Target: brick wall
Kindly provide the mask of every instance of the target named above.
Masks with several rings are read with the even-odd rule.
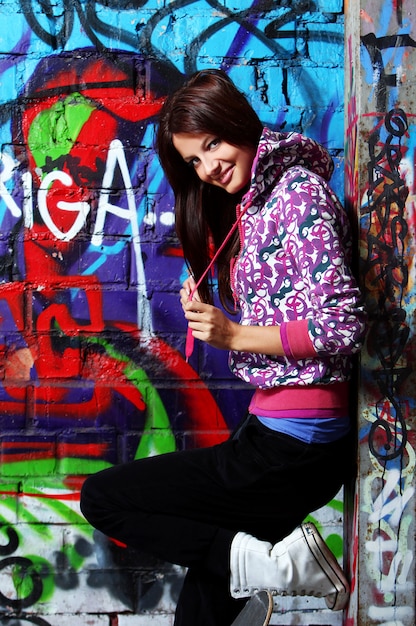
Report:
[[[40,3],[34,0],[0,1],[0,351],[0,617],[2,623],[12,626],[34,623],[44,626],[169,625],[183,574],[179,568],[110,542],[87,525],[79,512],[79,490],[85,476],[109,465],[175,449],[206,445],[222,440],[244,414],[251,391],[229,375],[225,354],[198,343],[189,365],[184,361],[185,326],[177,295],[186,271],[173,227],[172,199],[153,149],[155,119],[164,96],[196,69],[223,67],[247,95],[266,126],[276,129],[300,131],[326,144],[335,159],[334,188],[343,197],[344,36],[341,0],[281,2],[150,2]],[[278,605],[279,624],[340,624],[340,616],[323,611],[321,601],[280,599]],[[341,495],[313,517],[338,556],[342,554]]]

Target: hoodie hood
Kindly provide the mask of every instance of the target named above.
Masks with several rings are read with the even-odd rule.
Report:
[[[254,196],[261,195],[266,191],[270,185],[275,186],[278,179],[291,167],[300,166],[316,174],[328,182],[333,172],[333,161],[326,149],[314,140],[295,132],[285,133],[274,132],[264,127],[252,168],[250,189],[245,199],[252,200]]]

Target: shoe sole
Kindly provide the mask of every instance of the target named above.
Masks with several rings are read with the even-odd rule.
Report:
[[[273,602],[272,595],[266,590],[261,590],[249,599],[243,609],[230,626],[268,626],[273,610]]]
[[[313,555],[328,578],[334,586],[336,591],[324,597],[328,608],[335,611],[344,609],[348,602],[350,589],[349,584],[334,555],[329,549],[313,523],[305,523],[301,527],[306,541]]]

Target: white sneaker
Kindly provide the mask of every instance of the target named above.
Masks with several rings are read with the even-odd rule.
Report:
[[[349,596],[349,584],[335,557],[325,543],[314,524],[306,523],[298,527],[289,535],[274,545],[266,541],[261,541],[254,537],[245,533],[237,533],[231,545],[230,564],[230,590],[233,598],[249,597],[263,588],[275,595],[306,595],[325,598],[327,606],[333,610],[341,610],[346,606]]]

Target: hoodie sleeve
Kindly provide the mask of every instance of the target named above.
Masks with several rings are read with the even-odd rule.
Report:
[[[361,349],[366,327],[366,316],[359,290],[350,269],[351,236],[347,217],[343,209],[324,181],[304,169],[302,174],[292,179],[279,209],[279,215],[283,215],[285,236],[283,243],[287,253],[292,257],[307,292],[310,306],[307,318],[284,322],[281,327],[282,342],[287,356],[297,359],[338,354],[353,354]]]

